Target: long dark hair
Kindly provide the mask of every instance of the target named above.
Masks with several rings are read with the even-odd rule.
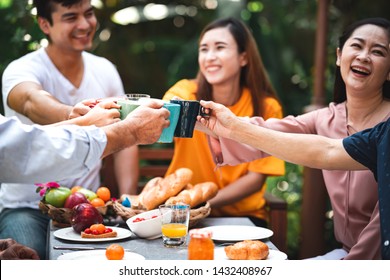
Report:
[[[346,41],[350,38],[353,32],[358,28],[364,25],[369,25],[367,24],[375,25],[381,27],[386,30],[389,38],[390,38],[390,21],[384,18],[368,18],[356,22],[347,27],[343,34],[339,39],[339,49],[342,50]],[[340,67],[337,65],[335,72],[335,78],[333,94],[333,101],[336,103],[340,103],[346,101],[347,97],[346,96],[346,87],[341,75]],[[385,80],[382,90],[383,96],[386,98],[390,98],[390,81]]]
[[[248,62],[246,66],[242,67],[240,75],[240,87],[242,88],[247,87],[251,93],[253,108],[253,114],[257,116],[263,116],[264,108],[259,104],[264,104],[263,100],[267,97],[273,97],[278,100],[276,92],[273,87],[264,66],[256,43],[249,29],[240,20],[230,17],[229,18],[219,19],[208,24],[201,33],[199,40],[199,43],[206,32],[210,30],[223,27],[227,27],[237,44],[239,53],[246,52]],[[197,95],[197,100],[212,100],[213,97],[212,88],[202,73],[199,70],[196,78],[198,86]]]

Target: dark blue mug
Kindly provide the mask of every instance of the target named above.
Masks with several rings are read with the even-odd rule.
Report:
[[[180,113],[176,128],[174,134],[175,137],[186,138],[193,138],[193,133],[198,115],[206,117],[209,115],[204,112],[204,109],[197,100],[170,100],[171,103],[178,104],[180,105]]]

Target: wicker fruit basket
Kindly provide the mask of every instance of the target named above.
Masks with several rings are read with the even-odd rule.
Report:
[[[58,208],[44,202],[45,201],[40,201],[39,205],[39,209],[45,214],[46,214],[52,219],[53,223],[54,226],[62,228],[71,226],[71,210],[73,209],[67,208]],[[105,206],[100,207],[96,207],[96,208],[103,216],[107,214],[107,212],[111,206],[112,205],[112,201],[108,201]]]
[[[205,218],[210,214],[211,210],[209,202],[204,204],[198,207],[190,210],[190,216],[189,227],[191,228],[196,225],[199,221]],[[130,218],[136,215],[146,211],[146,210],[139,209],[135,209],[123,206],[120,201],[115,201],[112,205],[114,210],[118,216],[119,216],[125,221]]]

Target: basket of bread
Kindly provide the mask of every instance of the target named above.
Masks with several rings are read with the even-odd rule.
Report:
[[[193,227],[197,222],[209,215],[211,210],[210,205],[207,201],[214,197],[218,191],[218,186],[212,182],[206,182],[194,185],[190,184],[193,174],[192,170],[185,168],[179,168],[173,173],[164,177],[156,177],[147,182],[145,186],[139,195],[132,196],[128,195],[122,195],[118,201],[113,202],[113,209],[125,221],[133,216],[142,212],[157,209],[159,205],[166,204],[174,204],[181,203],[191,205],[189,227]],[[130,202],[127,208],[122,202],[126,200]]]

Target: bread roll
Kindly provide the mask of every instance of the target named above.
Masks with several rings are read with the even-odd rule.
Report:
[[[207,182],[198,184],[194,185],[189,184],[176,196],[169,198],[164,204],[173,204],[182,203],[189,204],[191,208],[194,208],[202,203],[203,203],[214,197],[218,191],[218,187],[215,183],[211,182]]]
[[[226,255],[229,259],[236,260],[264,260],[268,258],[269,252],[269,247],[264,243],[260,241],[252,240],[245,240],[240,242],[239,242],[224,248]]]
[[[145,186],[140,194],[138,198],[139,203],[144,209],[149,210],[153,209],[162,204],[169,198],[178,194],[190,181],[192,177],[193,173],[190,169],[186,168],[180,168],[173,173],[169,175],[164,178],[158,177],[151,179]]]

